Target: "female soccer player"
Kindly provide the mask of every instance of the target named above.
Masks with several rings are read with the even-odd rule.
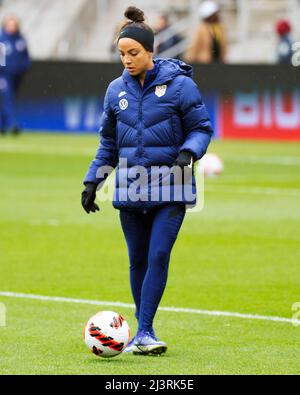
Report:
[[[192,67],[177,59],[153,59],[154,33],[144,21],[144,12],[134,7],[128,7],[124,14],[128,20],[121,28],[118,38],[118,47],[121,60],[125,68],[121,76],[110,83],[106,93],[100,134],[101,138],[100,145],[84,180],[85,189],[82,193],[82,205],[86,212],[96,212],[99,208],[95,201],[97,185],[103,185],[107,174],[103,166],[117,167],[115,192],[113,206],[119,210],[120,220],[127,244],[130,264],[130,283],[133,297],[136,307],[135,315],[138,321],[138,330],[136,335],[130,342],[126,350],[135,354],[161,354],[167,350],[167,344],[157,339],[153,327],[153,320],[165,288],[171,251],[184,218],[187,204],[195,204],[195,197],[179,193],[178,180],[170,177],[168,183],[161,181],[169,178],[162,176],[157,183],[157,168],[163,166],[168,169],[191,168],[193,162],[198,160],[205,154],[211,138],[212,130],[210,120],[197,87],[192,78]],[[192,186],[195,190],[195,179],[193,173],[190,178]],[[144,176],[138,182],[135,170]]]

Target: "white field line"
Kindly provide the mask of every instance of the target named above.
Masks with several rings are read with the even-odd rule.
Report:
[[[65,156],[63,155],[69,156],[67,155],[76,156],[88,156],[93,157],[95,149],[82,148],[76,147],[77,148],[68,147],[70,148],[64,147],[39,147],[27,145],[23,146],[19,146],[11,144],[12,145],[8,145],[0,146],[0,152],[9,153],[35,154],[39,155],[43,154],[44,155],[51,155],[55,156],[60,155]]]
[[[160,308],[157,310],[169,312],[184,313],[200,315],[231,317],[254,320],[258,320],[280,322],[288,323],[292,324],[296,326],[300,325],[300,320],[282,317],[270,316],[259,315],[255,314],[244,314],[236,312],[232,312],[209,310],[194,309],[188,308],[164,307],[158,307]],[[72,303],[79,304],[88,304],[92,305],[121,307],[134,309],[136,305],[127,303],[120,302],[106,301],[101,301],[85,299],[80,299],[61,297],[52,296],[48,296],[29,294],[10,292],[0,292],[0,296],[7,297],[26,299],[31,299],[43,301],[60,302]]]
[[[243,156],[233,155],[235,156],[226,157],[225,162],[237,162],[243,164],[243,163],[262,164],[271,164],[289,166],[300,166],[300,158],[295,156],[273,156],[269,157],[265,156],[266,157],[260,156]]]
[[[89,149],[70,148],[60,147],[45,147],[23,146],[18,146],[11,144],[13,145],[0,146],[0,152],[40,154],[57,155],[68,155],[93,156],[93,152]],[[209,186],[205,188],[208,191],[218,191],[228,193],[235,192],[233,193],[249,194],[276,195],[291,197],[300,197],[300,189],[276,188],[244,188],[232,186],[233,187],[221,187]],[[254,163],[284,164],[283,165],[300,165],[300,159],[295,157],[275,157],[271,158],[249,157],[235,157],[233,156],[225,160],[237,162]]]
[[[48,146],[24,145],[20,145],[12,143],[6,143],[0,147],[0,152],[15,153],[20,153],[54,155],[72,155],[93,156],[96,146],[92,149],[88,147],[82,148],[77,146],[73,147],[56,146],[54,147]],[[241,164],[245,163],[260,164],[269,164],[291,166],[300,166],[300,158],[295,156],[272,156],[268,157],[258,156],[245,156],[234,155],[230,156],[226,156],[224,159],[225,163],[228,162],[237,162]]]
[[[253,187],[246,188],[231,186],[233,187],[224,186],[226,187],[220,186],[222,185],[218,186],[209,185],[205,187],[205,191],[209,192],[210,191],[222,192],[229,193],[255,194],[264,195],[275,195],[281,196],[294,197],[299,198],[300,196],[300,189],[276,188]]]

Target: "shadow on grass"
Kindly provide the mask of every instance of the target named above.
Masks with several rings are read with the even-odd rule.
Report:
[[[168,354],[164,354],[164,355],[149,356],[143,355],[128,355],[120,357],[116,356],[117,357],[105,358],[97,357],[93,358],[93,357],[87,360],[87,363],[94,364],[98,364],[102,363],[104,367],[105,365],[116,366],[121,365],[119,366],[124,366],[128,364],[140,364],[145,362],[149,363],[150,361],[157,362],[163,360],[168,359],[172,356]]]

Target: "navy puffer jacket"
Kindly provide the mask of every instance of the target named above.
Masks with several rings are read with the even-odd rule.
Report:
[[[25,72],[30,68],[31,62],[29,56],[26,42],[21,33],[8,34],[4,31],[0,31],[0,43],[5,44],[5,67],[0,67],[0,75],[8,76],[13,78],[17,77]]]
[[[169,177],[171,186],[163,184],[161,177],[159,182],[152,182],[156,178],[149,175],[159,171],[158,166],[171,166],[181,150],[187,150],[193,155],[195,161],[200,159],[205,153],[211,139],[212,129],[209,117],[197,86],[192,79],[192,67],[179,60],[173,59],[154,59],[154,68],[147,71],[143,88],[137,79],[131,76],[126,69],[121,76],[110,83],[105,96],[104,109],[100,130],[100,145],[84,180],[85,184],[89,182],[99,184],[105,180],[106,175],[99,170],[104,166],[117,167],[116,178],[116,186],[113,202],[114,208],[143,209],[163,204],[167,201],[178,202],[191,205],[196,203],[195,198],[186,197],[184,193],[178,199],[178,194],[174,193],[175,181]],[[195,193],[195,178],[191,175],[190,182]],[[133,196],[129,191],[135,191],[139,197]],[[166,188],[171,190],[170,194],[164,194]]]

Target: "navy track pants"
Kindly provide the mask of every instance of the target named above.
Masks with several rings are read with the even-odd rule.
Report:
[[[132,293],[136,307],[136,311],[135,315],[138,320],[138,330],[152,330],[153,320],[166,285],[171,251],[179,231],[185,215],[186,210],[185,205],[177,204],[169,204],[159,207],[150,209],[144,212],[120,210],[120,219],[122,228],[125,236],[128,252],[130,264],[130,283]]]
[[[14,116],[14,97],[15,93],[11,79],[4,77],[0,77],[0,129],[3,131],[7,131],[17,126]]]

